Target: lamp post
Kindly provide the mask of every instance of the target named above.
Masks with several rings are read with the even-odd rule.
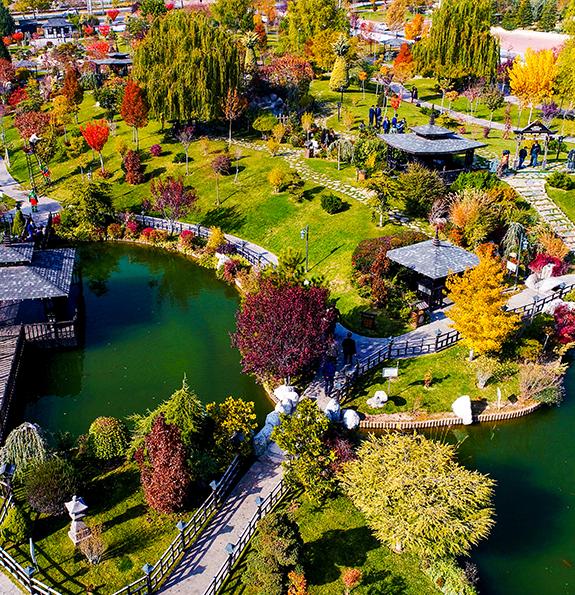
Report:
[[[146,563],[142,568],[146,578],[147,591],[148,595],[151,595],[152,591],[151,577],[151,573],[153,570],[153,566],[148,563]]]
[[[300,232],[300,236],[303,241],[305,239],[306,244],[305,257],[305,271],[307,274],[309,267],[309,225],[306,225]]]

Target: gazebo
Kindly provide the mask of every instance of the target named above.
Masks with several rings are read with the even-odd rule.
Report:
[[[521,144],[526,138],[535,138],[544,137],[544,152],[542,166],[546,167],[547,164],[548,148],[549,141],[557,131],[552,130],[539,120],[535,120],[524,128],[514,130],[514,134],[516,135],[516,148],[514,162],[514,167],[517,167],[519,160],[519,152]]]
[[[388,147],[399,152],[404,155],[407,161],[418,162],[432,169],[437,170],[448,179],[455,179],[460,172],[471,170],[476,149],[486,146],[485,143],[470,140],[456,134],[447,128],[436,125],[432,114],[428,125],[411,127],[411,133],[399,134],[383,134],[377,135]],[[392,167],[397,167],[397,159],[394,159],[391,150],[388,154],[388,164]]]
[[[396,263],[414,272],[418,297],[424,301],[430,309],[436,309],[443,306],[445,283],[448,275],[462,273],[468,269],[473,268],[479,263],[478,257],[474,254],[449,242],[436,238],[387,251],[387,258]]]

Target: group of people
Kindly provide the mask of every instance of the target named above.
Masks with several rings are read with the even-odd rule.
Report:
[[[36,225],[32,218],[31,214],[26,216],[26,221],[24,229],[23,238],[26,241],[32,241],[36,243],[36,245],[40,245],[44,239],[45,229],[43,224]]]
[[[539,155],[541,154],[541,147],[538,141],[536,141],[529,150],[524,146],[519,150],[518,157],[518,169],[523,168],[528,155],[530,156],[529,167],[536,167],[538,164]]]
[[[318,130],[315,134],[311,133],[309,140],[305,144],[309,151],[310,157],[314,157],[321,148],[326,149],[332,144],[334,143],[337,138],[336,132],[332,129],[323,128],[320,133]],[[317,140],[319,135],[319,141]]]
[[[382,107],[372,105],[369,109],[368,116],[370,128],[382,129],[384,134],[391,133],[405,133],[407,126],[406,118],[399,119],[396,112],[390,120],[387,116],[382,117]]]
[[[332,347],[325,356],[322,368],[322,374],[324,382],[324,387],[325,393],[329,396],[333,389],[335,377],[337,369],[337,353],[338,349],[335,340]],[[354,359],[357,353],[357,348],[356,343],[352,336],[352,332],[348,332],[341,344],[343,355],[344,366],[350,366],[354,363]]]

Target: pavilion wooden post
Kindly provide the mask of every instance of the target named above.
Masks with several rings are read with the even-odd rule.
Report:
[[[518,135],[517,137],[516,144],[515,157],[514,155],[513,168],[517,169],[519,162],[519,154],[520,146],[523,140],[523,135]]]
[[[549,138],[549,134],[545,134],[544,151],[544,156],[543,160],[542,167],[545,168],[547,167],[548,147]]]

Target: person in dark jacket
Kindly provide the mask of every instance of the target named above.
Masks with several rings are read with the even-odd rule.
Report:
[[[346,338],[342,342],[342,346],[344,358],[344,365],[353,364],[353,357],[357,354],[356,342],[352,337],[352,333],[348,331]]]

